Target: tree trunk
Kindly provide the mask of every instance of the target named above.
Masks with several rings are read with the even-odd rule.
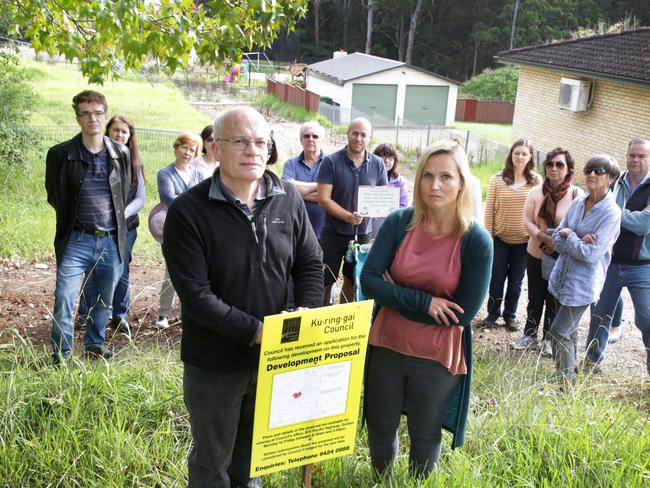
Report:
[[[349,25],[350,9],[352,0],[343,0],[342,4],[343,6],[342,12],[343,14],[343,47],[345,51],[348,51],[348,37]]]
[[[313,0],[314,18],[314,44],[317,48],[320,44],[320,8],[321,0]]]
[[[366,54],[371,54],[372,43],[373,25],[373,19],[374,11],[373,0],[368,0],[368,4],[367,7],[368,11],[367,16],[367,29],[365,51]]]
[[[405,64],[411,64],[414,49],[415,37],[417,26],[418,19],[421,11],[422,7],[423,0],[416,0],[416,4],[411,17],[409,27],[407,46],[405,58]]]
[[[509,42],[508,50],[512,50],[514,46],[514,42],[516,27],[516,23],[518,11],[519,10],[520,0],[515,0],[515,3],[513,13],[512,23],[511,30],[511,34]]]
[[[480,45],[480,42],[476,36],[474,39],[474,53],[473,60],[472,73],[471,77],[474,77],[476,74],[477,66],[477,62]]]

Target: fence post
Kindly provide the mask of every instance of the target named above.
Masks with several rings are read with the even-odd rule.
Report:
[[[397,116],[396,134],[396,138],[395,143],[397,146],[399,139],[399,132],[400,122],[400,118],[401,117]]]
[[[464,149],[466,154],[468,153],[469,140],[470,136],[470,131],[468,130],[467,132],[465,145]]]
[[[431,124],[431,121],[428,121],[427,132],[427,141],[426,143],[427,147],[429,146],[430,142]]]

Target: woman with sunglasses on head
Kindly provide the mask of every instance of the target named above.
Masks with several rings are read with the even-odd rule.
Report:
[[[143,208],[145,200],[145,183],[143,166],[140,157],[135,127],[130,118],[124,115],[115,115],[107,123],[105,135],[111,139],[128,146],[131,157],[131,183],[129,189],[125,211],[127,231],[124,266],[123,271],[114,292],[112,304],[112,316],[109,325],[126,334],[130,334],[130,325],[128,321],[128,312],[130,305],[130,263],[132,259],[132,250],[137,237],[137,228],[139,224],[139,211]],[[97,297],[98,293],[91,274],[87,273],[92,278],[85,283],[80,297],[78,313],[81,322],[85,322],[89,309],[93,304],[92,297]]]
[[[471,374],[471,323],[482,304],[488,287],[492,250],[489,234],[474,220],[468,160],[462,147],[452,141],[439,141],[428,147],[419,159],[415,177],[413,206],[393,211],[386,219],[366,259],[361,275],[362,292],[381,306],[370,331],[365,393],[365,410],[372,467],[379,476],[390,475],[399,450],[397,432],[402,412],[406,406],[410,444],[409,467],[414,477],[427,478],[439,460],[443,427],[453,433],[452,447],[462,446],[469,405]]]
[[[610,186],[620,174],[618,163],[613,157],[606,155],[598,155],[592,157],[584,166],[587,194],[574,199],[566,214],[553,233],[553,245],[559,256],[553,268],[549,282],[549,291],[558,301],[560,306],[549,330],[557,373],[557,378],[570,387],[575,379],[576,374],[577,330],[580,319],[585,310],[598,299],[604,283],[606,274],[611,258],[612,247],[620,232],[621,212],[610,190]]]
[[[511,146],[503,170],[492,177],[487,190],[484,217],[485,228],[493,238],[494,256],[487,308],[488,315],[480,322],[479,326],[491,328],[496,326],[496,322],[501,314],[501,306],[504,301],[503,315],[506,330],[517,331],[516,312],[526,268],[526,248],[529,237],[523,224],[523,217],[525,202],[530,190],[541,182],[539,176],[535,171],[534,150],[532,144],[527,139],[519,139]],[[503,292],[506,277],[508,282],[504,300]]]
[[[200,133],[203,145],[202,154],[192,160],[191,164],[197,168],[200,172],[203,180],[210,178],[218,165],[218,162],[216,158],[216,152],[214,144],[213,127],[212,125],[207,125]]]
[[[524,209],[523,224],[529,236],[527,247],[527,267],[528,299],[527,318],[524,329],[524,334],[510,346],[514,349],[522,350],[538,347],[537,332],[544,310],[544,320],[542,330],[542,354],[551,357],[551,344],[547,334],[556,312],[556,301],[548,291],[548,280],[550,272],[546,274],[542,263],[551,264],[557,258],[552,237],[546,230],[556,228],[565,215],[572,201],[583,194],[582,190],[572,184],[574,169],[574,161],[569,151],[558,146],[547,154],[543,165],[546,176],[542,185],[534,187],[528,195]]]

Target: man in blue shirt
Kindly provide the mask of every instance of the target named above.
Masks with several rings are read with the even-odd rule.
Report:
[[[54,364],[58,364],[71,355],[74,341],[73,308],[79,296],[79,288],[86,272],[94,278],[98,295],[85,298],[91,306],[84,338],[85,356],[91,358],[111,358],[113,353],[104,347],[106,325],[111,311],[114,289],[122,273],[126,238],[125,208],[130,184],[130,154],[127,147],[103,135],[107,119],[107,105],[105,97],[99,92],[86,90],[73,97],[73,106],[81,132],[72,139],[52,147],[47,153],[45,182],[48,202],[56,211],[56,232],[54,241],[57,269],[52,327],[51,334]]]
[[[337,280],[341,263],[351,240],[356,240],[360,245],[369,241],[371,232],[371,219],[362,217],[357,208],[358,186],[379,186],[388,184],[386,168],[382,160],[366,149],[370,142],[372,133],[372,126],[368,120],[362,117],[353,120],[350,124],[347,133],[348,143],[346,147],[325,157],[317,177],[318,201],[327,214],[320,240],[323,254],[325,290],[323,304],[328,305],[332,286]],[[344,280],[341,295],[341,302],[354,301],[354,263],[345,261],[343,265]]]
[[[286,161],[284,165],[282,179],[291,183],[302,197],[313,229],[317,238],[320,238],[325,218],[325,213],[318,203],[316,178],[324,156],[321,146],[325,132],[322,126],[318,122],[310,121],[303,124],[300,129],[300,141],[303,148],[302,153]]]

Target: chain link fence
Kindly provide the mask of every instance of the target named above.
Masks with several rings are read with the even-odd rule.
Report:
[[[393,143],[403,151],[414,152],[419,155],[429,144],[442,139],[452,139],[457,141],[465,148],[471,165],[480,164],[489,161],[504,161],[510,148],[504,145],[473,134],[469,131],[463,131],[445,127],[437,126],[431,123],[423,124],[414,123],[406,120],[396,123],[392,120],[377,114],[369,114],[352,108],[349,118],[365,117],[370,121],[373,127],[373,139],[378,143]],[[334,124],[340,124],[342,120],[347,119],[339,106],[320,102],[320,114],[324,116]],[[336,144],[346,144],[345,134],[331,132],[330,136]]]
[[[155,129],[137,128],[137,139],[142,161],[149,174],[169,164],[173,161],[174,157],[172,145],[180,131]],[[79,126],[34,126],[30,128],[36,131],[39,135],[43,147],[46,149],[56,144],[70,139],[80,132]]]

